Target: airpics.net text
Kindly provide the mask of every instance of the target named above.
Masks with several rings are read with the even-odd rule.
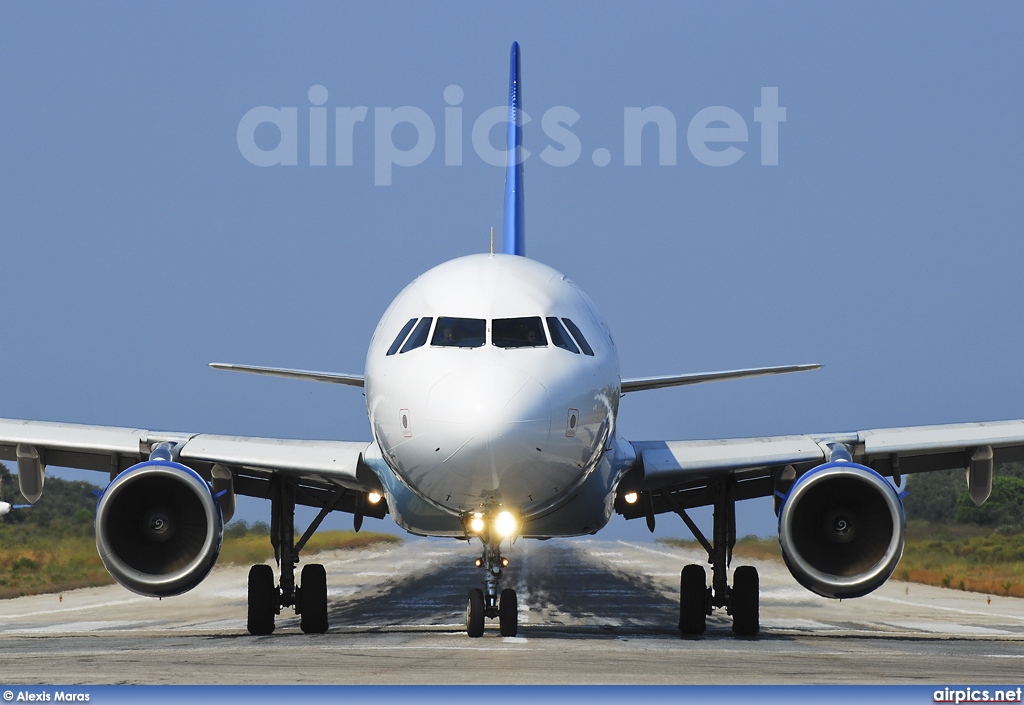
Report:
[[[308,122],[297,107],[257,106],[247,111],[239,121],[236,134],[239,151],[248,162],[259,167],[298,166],[301,161],[311,167],[326,167],[329,162],[329,141],[333,140],[333,166],[353,166],[356,138],[369,135],[369,106],[335,107],[333,111],[333,129],[329,130],[328,88],[318,84],[308,89]],[[374,185],[392,185],[394,167],[410,168],[428,161],[438,143],[437,128],[429,113],[418,107],[409,106],[372,108]],[[747,121],[740,112],[725,106],[708,106],[695,113],[686,126],[686,145],[697,163],[712,167],[725,167],[738,163],[746,153],[740,146],[750,141]],[[657,106],[623,108],[622,159],[623,166],[642,166],[644,134],[656,141],[659,166],[671,166],[677,164],[677,119],[669,108]],[[560,105],[547,108],[540,119],[541,130],[548,141],[538,156],[548,166],[563,167],[577,163],[585,151],[580,138],[572,129],[582,116],[571,107]],[[786,121],[786,108],[778,105],[778,87],[761,87],[760,104],[752,109],[752,120],[759,125],[760,165],[774,166],[779,164],[779,125]],[[470,140],[474,154],[483,162],[500,168],[506,165],[505,145],[495,146],[494,128],[501,126],[503,135],[509,119],[507,106],[497,106],[482,112],[470,126]],[[445,166],[462,166],[466,119],[461,106],[465,93],[458,84],[444,88],[443,149]],[[591,163],[602,168],[613,162],[612,150],[599,146],[590,152]],[[400,146],[395,143],[396,130],[416,134],[410,146]],[[516,161],[529,160],[532,152],[521,146]],[[300,149],[300,128],[308,137],[308,149]],[[519,111],[522,126],[533,121],[527,112]]]

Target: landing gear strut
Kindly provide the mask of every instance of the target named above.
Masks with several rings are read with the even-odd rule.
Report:
[[[713,542],[708,541],[682,507],[666,492],[661,493],[668,503],[683,520],[708,553],[708,562],[712,567],[712,585],[707,587],[705,568],[700,565],[693,564],[683,567],[680,578],[680,608],[679,631],[684,636],[702,635],[706,628],[706,617],[716,608],[724,607],[733,618],[733,632],[738,636],[755,636],[759,631],[759,580],[756,568],[742,565],[735,570],[732,587],[728,583],[728,570],[736,540],[735,509],[735,480],[729,476],[718,480],[712,487],[715,493],[714,509]]]
[[[271,480],[270,497],[272,501],[271,540],[280,570],[280,583],[275,586],[273,567],[264,564],[251,566],[248,579],[248,609],[247,628],[251,635],[270,635],[274,630],[276,617],[284,607],[293,607],[300,618],[300,625],[303,633],[325,633],[328,628],[326,571],[321,564],[306,564],[301,571],[301,587],[295,584],[295,568],[299,561],[299,552],[333,506],[326,507],[296,544],[294,527],[295,485],[286,478],[276,476]]]
[[[479,637],[483,635],[485,618],[498,618],[501,636],[516,636],[518,629],[518,608],[516,592],[510,588],[498,591],[503,568],[508,565],[508,560],[503,558],[500,553],[500,544],[484,540],[482,557],[475,563],[485,571],[484,590],[475,587],[468,592],[466,619],[467,634],[471,637]]]

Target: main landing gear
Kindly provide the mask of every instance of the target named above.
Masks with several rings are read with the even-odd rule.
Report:
[[[479,637],[483,635],[485,618],[498,618],[501,636],[515,637],[518,631],[518,604],[515,590],[507,588],[498,592],[499,582],[502,575],[502,569],[508,565],[508,560],[500,555],[500,544],[484,541],[482,557],[476,561],[476,565],[485,569],[484,589],[471,588],[468,595],[466,613],[466,626],[468,637]]]
[[[248,609],[247,628],[251,635],[270,635],[274,630],[276,617],[284,607],[293,607],[300,618],[301,630],[305,633],[325,633],[328,629],[326,570],[320,564],[306,564],[301,571],[301,587],[295,584],[295,568],[299,561],[299,552],[330,510],[326,507],[296,544],[294,528],[295,486],[286,478],[276,476],[271,480],[270,495],[272,503],[271,538],[280,572],[280,585],[275,585],[273,567],[264,564],[251,566],[248,578]]]
[[[662,494],[709,554],[708,562],[712,565],[712,585],[707,587],[705,567],[694,564],[684,566],[680,579],[680,607],[679,630],[683,636],[692,636],[703,634],[706,628],[706,617],[716,608],[724,607],[733,619],[733,632],[738,636],[756,636],[759,631],[759,580],[756,568],[749,566],[736,567],[732,587],[728,583],[728,569],[736,539],[735,512],[735,481],[730,477],[721,479],[712,487],[715,491],[713,541],[709,543],[687,514],[667,493]]]

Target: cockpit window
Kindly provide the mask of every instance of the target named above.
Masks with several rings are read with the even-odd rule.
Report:
[[[548,345],[544,332],[541,317],[534,317],[494,319],[492,323],[492,342],[494,346],[504,348],[541,347]]]
[[[389,349],[386,354],[388,356],[394,355],[399,349],[418,319],[412,318],[405,324]]]
[[[433,317],[427,317],[420,320],[413,331],[408,340],[402,348],[400,353],[405,353],[422,346],[426,343],[431,325],[433,321]]]
[[[482,319],[443,317],[439,317],[431,341],[432,346],[471,348],[481,347],[485,344],[486,328],[486,321]]]
[[[555,346],[579,355],[579,350],[557,317],[547,317],[546,319],[552,342]]]
[[[563,318],[562,320],[573,336],[585,355],[594,356],[594,352],[584,337],[581,331],[576,324],[567,318]]]

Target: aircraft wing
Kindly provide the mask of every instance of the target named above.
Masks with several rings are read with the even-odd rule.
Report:
[[[66,467],[106,472],[110,477],[148,458],[154,446],[166,442],[176,444],[179,458],[209,480],[213,465],[221,465],[231,470],[236,494],[268,498],[270,481],[276,472],[298,479],[300,491],[296,495],[296,503],[322,507],[330,495],[340,489],[352,491],[334,506],[343,512],[356,508],[357,494],[380,489],[379,481],[362,459],[369,443],[322,440],[300,440],[151,431],[139,429],[8,419],[0,419],[0,460],[18,462],[19,473],[36,465]],[[365,507],[366,515],[382,518],[386,512],[385,503]]]
[[[976,453],[991,450],[993,463],[1024,460],[1024,420],[1005,421],[878,429],[844,433],[711,440],[631,442],[637,457],[635,466],[623,481],[622,490],[643,492],[649,496],[648,506],[619,504],[620,511],[628,518],[712,504],[714,500],[713,482],[720,477],[730,477],[736,481],[736,500],[775,495],[778,484],[830,459],[835,445],[842,445],[850,454],[853,461],[871,468],[884,477],[899,477],[912,473],[968,467]]]

